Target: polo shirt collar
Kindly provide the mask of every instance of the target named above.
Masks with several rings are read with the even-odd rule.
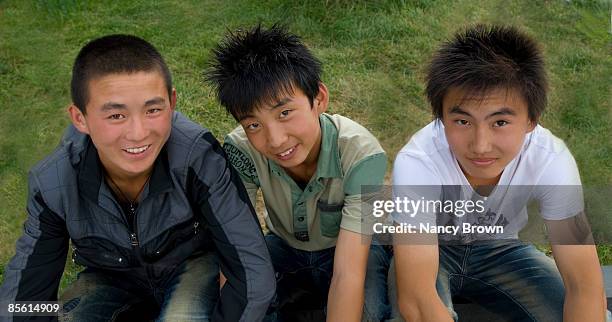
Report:
[[[325,114],[321,114],[319,117],[322,133],[321,146],[317,166],[317,170],[315,174],[316,178],[335,178],[342,177],[342,171],[338,146],[338,130],[331,120],[329,115]]]

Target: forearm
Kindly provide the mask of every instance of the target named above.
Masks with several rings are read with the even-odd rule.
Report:
[[[565,290],[564,317],[564,321],[605,321],[605,307],[606,307],[603,283],[603,278],[595,247],[592,245],[553,245],[552,246],[553,255],[563,279]]]
[[[600,288],[583,287],[576,289],[566,289],[565,298],[563,317],[565,322],[592,321],[596,322],[601,321],[601,322],[605,321],[606,307],[606,299]]]
[[[425,244],[421,245],[409,244],[399,236],[394,236],[394,247],[396,274],[398,297],[398,305],[402,316],[406,321],[415,322],[426,322],[430,321],[435,322],[451,322],[452,319],[448,310],[440,298],[436,288],[436,283],[438,268],[438,246],[434,244]],[[425,235],[411,236],[419,238],[423,241],[433,238],[433,236]]]
[[[338,274],[333,276],[329,292],[328,303],[327,321],[335,322],[336,321],[354,321],[356,322],[361,321],[364,303],[364,282],[365,276],[347,275]]]

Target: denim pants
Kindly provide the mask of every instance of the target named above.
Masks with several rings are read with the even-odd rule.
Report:
[[[301,295],[308,294],[308,303],[317,308],[326,310],[327,298],[333,273],[334,247],[318,251],[304,251],[293,248],[279,237],[273,234],[269,234],[265,237],[275,270],[277,282],[277,290],[275,298],[264,321],[282,321],[280,311],[283,307]],[[369,254],[365,285],[364,321],[384,321],[391,313],[391,308],[387,294],[387,279],[392,256],[392,252],[390,246],[371,245]]]
[[[364,322],[377,322],[381,321],[392,322],[398,322],[403,321],[400,316],[397,304],[397,293],[393,255],[393,250],[391,245],[378,245],[373,243],[370,248],[368,259],[365,286],[365,295],[364,310],[362,320]]]
[[[543,321],[559,322],[563,320],[564,287],[561,277],[553,260],[529,244],[525,244],[517,240],[510,240],[468,245],[443,245],[439,246],[440,264],[436,288],[440,297],[449,310],[455,321],[459,318],[453,308],[452,297],[459,296],[480,304],[487,309],[496,313],[508,321]]]
[[[119,314],[146,300],[156,302],[161,309],[156,321],[210,321],[215,306],[219,296],[219,268],[216,256],[212,251],[203,255],[189,259],[182,264],[172,278],[162,287],[144,287],[119,275],[112,275],[104,271],[92,269],[87,269],[79,273],[78,279],[65,291],[60,300],[63,309],[59,315],[59,321],[114,321]]]

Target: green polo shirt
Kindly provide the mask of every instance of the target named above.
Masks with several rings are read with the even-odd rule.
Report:
[[[224,146],[230,161],[242,178],[252,203],[255,205],[257,190],[261,188],[266,210],[265,222],[269,229],[293,247],[301,250],[314,251],[335,246],[340,228],[358,233],[362,233],[361,196],[361,185],[382,185],[386,169],[386,154],[375,137],[364,127],[345,117],[338,115],[320,114],[320,123],[322,134],[321,147],[315,173],[303,191],[281,167],[257,151],[249,142],[243,128],[239,126],[226,136]]]

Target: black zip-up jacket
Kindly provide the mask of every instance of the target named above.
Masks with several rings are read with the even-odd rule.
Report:
[[[220,293],[220,298],[213,316],[213,321],[258,321],[262,319],[275,290],[274,272],[262,233],[253,208],[239,177],[227,161],[223,149],[210,132],[176,112],[173,117],[171,134],[155,163],[149,182],[145,187],[130,230],[126,217],[105,181],[97,152],[89,136],[81,134],[72,125],[67,131],[58,148],[30,171],[27,216],[22,237],[17,241],[16,254],[4,269],[4,281],[0,289],[0,301],[3,306],[19,301],[55,301],[67,254],[70,239],[74,248],[74,261],[85,266],[122,274],[146,285],[161,286],[174,275],[175,269],[189,257],[211,248],[215,249],[219,257],[222,271],[228,280]]]

